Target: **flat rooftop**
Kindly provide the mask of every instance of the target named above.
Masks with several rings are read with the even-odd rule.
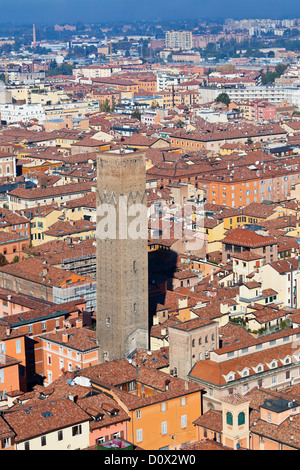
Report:
[[[299,406],[299,403],[294,400],[290,401],[282,398],[280,398],[275,400],[267,399],[266,399],[264,403],[261,407],[277,413],[280,413],[289,409],[291,409],[295,408]]]

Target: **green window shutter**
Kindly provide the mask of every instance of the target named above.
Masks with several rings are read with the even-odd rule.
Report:
[[[233,425],[233,418],[232,413],[228,412],[227,411],[226,418],[226,423],[231,426]]]
[[[244,412],[240,412],[238,416],[238,425],[240,426],[244,424],[245,424],[245,414]]]

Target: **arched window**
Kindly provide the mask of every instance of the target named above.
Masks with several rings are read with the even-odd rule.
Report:
[[[238,426],[240,426],[244,424],[245,424],[245,414],[244,412],[240,412],[238,416]]]
[[[233,416],[231,412],[227,412],[226,417],[226,423],[231,426],[233,425]]]

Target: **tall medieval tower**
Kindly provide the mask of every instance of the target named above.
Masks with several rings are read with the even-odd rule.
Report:
[[[148,236],[146,178],[145,160],[143,152],[121,153],[99,153],[97,160],[97,312],[97,339],[100,347],[99,358],[100,363],[117,359],[122,359],[137,348],[149,349],[148,302]]]

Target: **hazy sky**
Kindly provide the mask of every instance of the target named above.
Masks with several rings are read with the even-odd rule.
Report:
[[[242,0],[151,0],[147,2],[142,0],[9,0],[0,0],[0,23],[10,22],[19,24],[32,23],[42,24],[55,23],[61,24],[67,22],[74,24],[78,21],[90,22],[121,21],[156,19],[205,18],[222,18],[226,17],[239,18],[289,18],[300,17],[300,0],[253,0],[246,2]]]

